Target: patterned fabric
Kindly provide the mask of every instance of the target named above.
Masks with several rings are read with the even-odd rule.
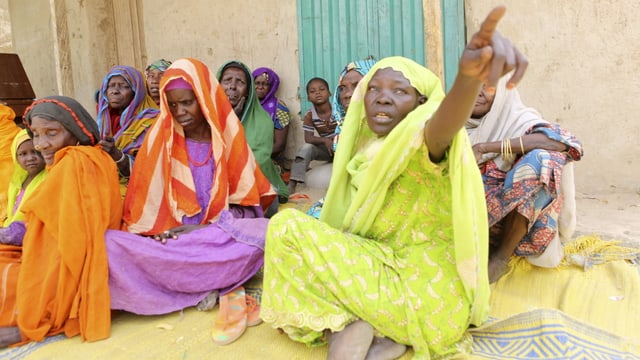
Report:
[[[114,66],[105,77],[101,86],[98,97],[98,111],[97,120],[100,130],[101,137],[109,136],[114,138],[116,147],[131,157],[135,157],[137,152],[141,145],[146,132],[153,122],[154,118],[158,115],[158,107],[150,96],[148,95],[146,81],[140,71],[130,66]],[[113,76],[122,76],[129,85],[134,93],[134,97],[130,104],[123,110],[116,125],[112,118],[113,114],[110,112],[107,95],[107,89],[109,81]]]
[[[245,132],[229,103],[223,89],[210,74],[206,65],[196,59],[182,59],[173,63],[163,76],[160,87],[161,99],[161,111],[156,122],[150,129],[138,154],[125,199],[124,223],[129,232],[141,234],[155,234],[182,224],[183,216],[192,216],[204,211],[203,224],[215,221],[223,210],[234,204],[245,206],[262,205],[265,209],[273,200],[275,193],[261,171],[245,139]],[[204,115],[211,128],[211,140],[215,169],[214,179],[211,185],[211,198],[206,208],[201,207],[198,201],[193,177],[189,167],[184,130],[172,117],[163,88],[174,78],[182,78],[191,84]]]
[[[171,62],[164,59],[160,59],[150,64],[146,67],[145,71],[158,70],[162,71],[164,72],[171,64]]]
[[[569,161],[579,161],[583,155],[582,145],[578,139],[557,124],[549,124],[535,109],[527,107],[522,103],[517,89],[507,90],[505,86],[509,74],[501,79],[490,111],[480,119],[470,119],[466,125],[468,133],[473,143],[490,142],[537,133],[545,134],[548,138],[565,144],[568,150],[564,152],[557,152],[540,149],[533,150],[513,160],[506,160],[501,154],[491,153],[483,155],[480,166],[485,189],[488,209],[490,230],[490,239],[492,246],[499,246],[503,236],[503,225],[500,221],[514,210],[528,219],[528,232],[516,247],[515,254],[520,256],[541,255],[558,233],[558,219],[563,206],[561,183],[563,167]]]
[[[489,304],[487,224],[483,188],[466,133],[462,129],[455,137],[446,160],[437,165],[430,161],[423,133],[425,124],[445,96],[439,79],[424,67],[408,59],[393,57],[379,61],[360,83],[353,97],[343,130],[340,150],[336,154],[334,170],[320,222],[291,208],[273,216],[268,229],[265,254],[264,289],[261,316],[274,327],[282,328],[295,340],[311,344],[323,343],[323,330],[339,331],[358,318],[371,323],[378,332],[398,342],[412,345],[418,358],[428,358],[430,354],[446,356],[470,351],[471,337],[465,332],[469,324],[481,324],[488,316]],[[388,67],[402,72],[415,88],[430,99],[415,109],[385,137],[379,138],[367,127],[363,99],[365,90],[376,69]]]
[[[328,138],[332,138],[335,134],[335,129],[337,125],[337,122],[332,113],[327,124],[318,114],[314,104],[308,112],[311,114],[311,124],[303,123],[302,127],[305,132],[309,132],[313,133],[317,131],[318,135],[322,137]]]
[[[23,221],[23,215],[20,209],[23,203],[42,182],[46,176],[46,171],[42,171],[36,175],[24,190],[22,193],[22,185],[28,176],[28,172],[18,163],[17,156],[18,147],[25,141],[31,140],[26,129],[22,129],[16,136],[11,146],[11,151],[14,162],[14,170],[9,185],[8,193],[7,218],[4,223],[5,227],[14,221]],[[20,202],[16,209],[15,205],[20,196]]]
[[[371,68],[375,64],[375,60],[371,59],[365,59],[363,60],[356,60],[347,64],[341,72],[338,80],[336,88],[331,98],[331,102],[333,115],[337,122],[337,125],[335,130],[334,147],[334,151],[335,151],[344,120],[346,112],[340,101],[340,92],[339,90],[340,84],[343,78],[349,71],[353,70],[358,72],[363,76],[367,74]]]
[[[249,94],[245,102],[243,113],[240,120],[244,128],[245,135],[248,143],[262,171],[276,191],[280,197],[288,198],[289,194],[288,188],[280,176],[280,172],[273,163],[271,156],[274,141],[273,128],[273,122],[268,114],[260,104],[255,91],[254,79],[248,67],[244,64],[236,60],[232,60],[222,65],[217,72],[217,80],[220,81],[222,74],[227,67],[235,67],[241,69],[245,72],[248,82],[247,86]]]

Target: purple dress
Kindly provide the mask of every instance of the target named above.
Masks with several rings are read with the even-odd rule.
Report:
[[[217,289],[222,295],[241,285],[257,273],[263,264],[264,243],[268,219],[263,218],[261,207],[231,206],[228,211],[223,211],[217,221],[204,228],[192,231],[164,244],[144,236],[117,230],[108,230],[105,235],[109,265],[109,284],[111,296],[111,308],[146,315],[164,314],[194,306],[210,292]],[[190,157],[197,164],[190,163],[199,203],[205,210],[211,196],[210,187],[216,167],[211,158],[206,161],[210,145],[187,140],[187,148]],[[192,217],[183,217],[183,224],[200,224],[203,214],[198,214]]]

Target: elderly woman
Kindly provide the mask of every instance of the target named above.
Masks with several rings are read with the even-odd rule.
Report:
[[[111,299],[112,308],[145,315],[163,314],[194,306],[208,298],[212,301],[204,309],[215,306],[215,298],[220,294],[220,311],[213,330],[213,340],[220,344],[227,344],[238,338],[247,327],[259,323],[258,311],[252,298],[246,296],[242,285],[262,267],[267,220],[263,216],[263,210],[275,197],[275,193],[260,170],[245,138],[244,130],[220,86],[203,63],[194,59],[179,59],[167,69],[160,86],[161,112],[144,141],[131,177],[124,204],[124,231],[108,231],[106,236],[109,259]]]
[[[0,313],[0,347],[23,341],[41,341],[47,336],[63,333],[70,337],[80,334],[84,340],[93,341],[108,338],[110,330],[110,317],[107,256],[104,235],[106,230],[119,228],[122,214],[117,172],[114,163],[98,144],[99,132],[95,121],[77,101],[64,96],[53,96],[36,100],[27,111],[24,120],[35,147],[41,154],[46,164],[47,178],[22,206],[26,227],[22,245],[0,245],[0,265],[6,275],[2,285],[3,306]]]
[[[289,193],[288,189],[271,159],[274,140],[273,122],[270,116],[262,107],[256,94],[253,78],[249,68],[244,64],[236,60],[225,63],[218,71],[217,78],[234,110],[244,127],[247,140],[262,171],[276,190],[281,203],[288,201]],[[265,214],[269,217],[279,209],[277,200]]]
[[[153,122],[158,113],[158,106],[148,94],[146,81],[140,71],[130,66],[114,66],[104,78],[98,96],[98,111],[97,120],[101,135],[100,142],[103,148],[117,164],[120,174],[124,178],[128,177],[134,160],[146,132]]]
[[[557,124],[552,124],[542,118],[538,111],[523,104],[516,89],[508,89],[504,86],[509,78],[505,76],[501,80],[494,95],[483,89],[478,95],[471,117],[465,125],[480,167],[485,188],[489,217],[491,252],[489,266],[490,281],[495,282],[505,273],[511,255],[523,256],[533,264],[545,267],[556,267],[563,258],[560,237],[570,238],[571,233],[559,233],[568,228],[561,223],[576,215],[571,211],[562,218],[565,191],[572,197],[573,189],[572,176],[563,181],[563,170],[568,166],[572,172],[572,161],[579,161],[583,153],[580,141]]]
[[[265,67],[261,67],[253,70],[253,75],[257,97],[265,111],[270,115],[274,125],[274,142],[271,157],[280,166],[281,170],[287,166],[284,154],[286,146],[290,120],[290,115],[289,110],[284,102],[275,96],[280,84],[279,76],[272,69]]]

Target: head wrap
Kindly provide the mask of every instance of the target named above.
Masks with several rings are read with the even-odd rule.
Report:
[[[547,124],[538,111],[523,104],[516,88],[510,90],[505,86],[512,75],[513,74],[509,73],[501,77],[496,87],[496,93],[491,108],[482,118],[478,119],[470,118],[465,125],[472,144],[487,142],[501,141],[504,139],[518,137],[523,135],[532,127],[537,124]],[[501,170],[506,171],[510,169],[514,161],[513,159],[508,160],[498,153],[487,153],[482,156],[480,163],[483,163],[490,160],[494,160],[496,164]]]
[[[255,88],[254,79],[248,67],[240,61],[232,60],[222,65],[217,72],[217,79],[221,82],[222,75],[225,70],[231,67],[240,69],[245,72],[247,79],[248,95],[244,105],[243,113],[240,120],[244,127],[247,140],[262,171],[276,189],[279,195],[288,198],[289,195],[287,187],[273,163],[271,157],[273,147],[274,129],[274,124],[272,119],[266,111],[262,107],[256,95]]]
[[[192,86],[185,80],[182,78],[175,78],[166,84],[164,90],[167,91],[177,89],[193,90]]]
[[[129,66],[118,66],[113,67],[105,77],[101,85],[98,103],[98,110],[97,121],[100,131],[101,137],[113,137],[116,141],[116,147],[121,150],[130,155],[134,155],[141,144],[143,134],[151,124],[152,121],[158,113],[158,106],[148,94],[147,89],[146,81],[142,73],[138,70]],[[115,76],[122,76],[131,88],[134,93],[134,97],[131,102],[122,112],[119,119],[119,127],[116,132],[112,127],[111,114],[107,94],[107,90],[110,79]]]
[[[265,67],[261,67],[254,70],[252,75],[254,80],[259,76],[260,76],[266,73],[269,85],[269,90],[262,100],[260,102],[265,111],[269,114],[274,122],[278,119],[276,117],[278,105],[278,100],[275,95],[278,89],[280,84],[280,80],[278,75],[274,71],[269,68]]]
[[[378,61],[359,83],[353,94],[342,132],[339,149],[335,155],[331,180],[320,219],[333,227],[365,236],[384,203],[388,190],[393,182],[405,171],[412,157],[416,155],[421,147],[425,146],[424,133],[425,124],[437,110],[445,95],[439,78],[423,66],[412,60],[402,57],[390,57]],[[447,155],[447,168],[452,190],[451,207],[455,260],[468,297],[472,304],[471,323],[480,324],[487,318],[489,309],[488,256],[488,224],[483,183],[465,130],[461,128],[454,138]],[[356,190],[352,185],[353,167],[349,166],[352,159],[361,153],[372,140],[380,138],[368,128],[364,98],[369,82],[379,69],[390,68],[401,73],[419,93],[427,97],[427,101],[413,110],[384,137],[377,152],[367,156],[369,160],[357,169],[362,180]]]
[[[128,231],[143,234],[155,234],[181,224],[183,215],[191,216],[204,212],[203,223],[215,221],[230,204],[246,206],[269,205],[276,195],[261,171],[247,142],[244,129],[233,110],[224,91],[205,64],[195,59],[178,59],[167,69],[160,84],[161,111],[156,121],[149,130],[138,153],[134,169],[129,182],[124,207],[124,220]],[[201,208],[197,200],[194,179],[189,167],[184,130],[173,117],[166,100],[167,86],[178,78],[190,85],[211,131],[211,144],[215,167],[214,179],[211,185],[211,197],[207,208]]]
[[[376,61],[373,59],[365,59],[363,60],[356,60],[346,65],[341,72],[337,83],[336,88],[330,100],[331,100],[332,109],[334,120],[335,118],[338,123],[341,128],[345,115],[345,110],[340,101],[339,95],[339,91],[340,83],[344,77],[349,71],[353,70],[359,72],[363,77],[367,74]]]
[[[34,177],[26,188],[20,204],[14,213],[14,210],[16,201],[22,187],[22,185],[29,175],[27,170],[24,169],[19,163],[17,157],[17,152],[20,145],[25,142],[31,140],[27,130],[23,128],[15,137],[11,145],[11,150],[14,163],[13,173],[9,185],[8,192],[7,217],[3,226],[8,227],[12,222],[23,220],[24,216],[20,210],[24,202],[34,189],[35,190],[44,179],[46,175],[46,171],[43,170]]]
[[[164,59],[160,59],[150,64],[146,67],[145,71],[158,70],[165,72],[172,63],[171,62]]]
[[[98,143],[100,136],[97,124],[81,104],[74,99],[64,96],[50,96],[34,101],[31,106],[27,108],[25,117],[23,121],[27,128],[30,136],[33,137],[30,129],[32,118],[36,116],[59,122],[79,141],[80,145],[94,145]]]

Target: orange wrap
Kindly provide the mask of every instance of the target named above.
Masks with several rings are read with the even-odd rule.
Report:
[[[205,212],[203,223],[215,222],[223,209],[227,209],[230,204],[267,207],[274,199],[276,195],[268,180],[262,173],[246,140],[243,127],[234,112],[222,88],[204,64],[194,59],[180,59],[173,63],[164,73],[160,87],[161,111],[153,126],[149,130],[137,155],[125,198],[124,213],[124,228],[130,232],[142,234],[156,234],[182,224],[182,217]],[[198,100],[202,112],[211,128],[211,138],[215,168],[213,183],[211,187],[211,199],[207,209],[201,209],[196,196],[194,181],[189,168],[184,131],[174,120],[169,109],[164,91],[165,85],[175,78],[182,78],[190,84]]]
[[[108,338],[110,331],[110,300],[108,282],[108,266],[104,234],[106,229],[119,229],[121,217],[121,201],[116,167],[113,161],[100,147],[72,146],[60,150],[56,153],[54,165],[47,168],[47,178],[23,206],[27,228],[23,244],[22,266],[18,277],[17,294],[18,324],[25,340],[41,341],[45,337],[63,332],[69,337],[81,334],[83,340],[93,341]]]
[[[11,152],[11,145],[16,135],[21,129],[14,123],[15,113],[10,107],[0,104],[0,224],[2,224],[6,216],[7,203],[8,199],[7,194],[9,183],[14,169],[13,158]]]

